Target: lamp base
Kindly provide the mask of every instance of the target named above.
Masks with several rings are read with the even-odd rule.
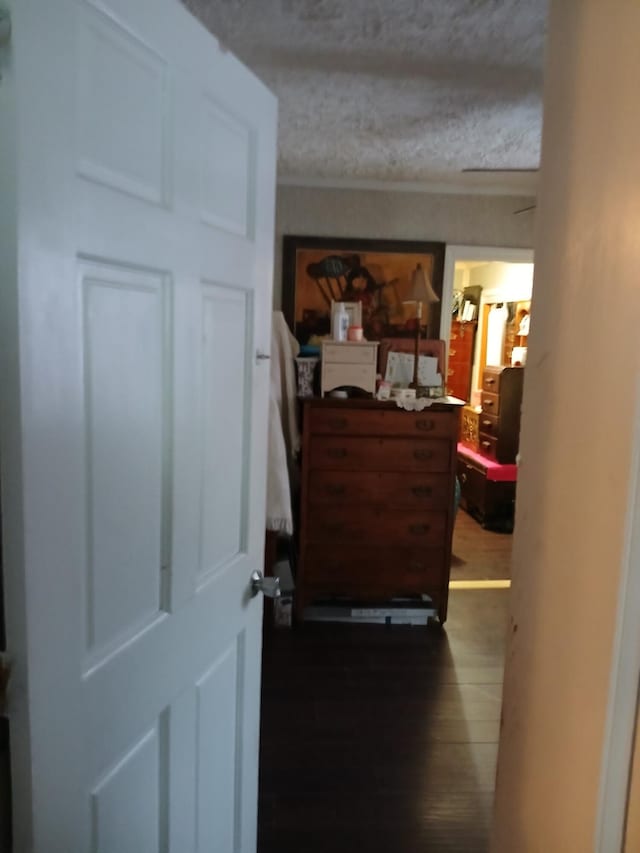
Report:
[[[428,386],[417,385],[415,389],[416,391],[416,398],[424,398],[430,396],[430,390]]]

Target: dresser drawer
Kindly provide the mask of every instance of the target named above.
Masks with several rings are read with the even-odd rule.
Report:
[[[390,407],[390,411],[371,410],[363,409],[359,410],[349,409],[311,407],[307,414],[310,418],[310,430],[312,434],[368,435],[373,436],[427,436],[431,438],[447,438],[453,436],[457,425],[457,415],[446,412],[407,412],[394,409]]]
[[[322,349],[322,356],[324,364],[334,363],[368,365],[376,365],[377,361],[377,345],[359,344],[354,343],[349,345],[325,343]]]
[[[483,413],[488,414],[496,415],[499,413],[500,405],[500,398],[498,394],[485,392],[483,391],[481,395],[481,404]]]
[[[479,452],[484,455],[492,459],[497,461],[497,450],[498,438],[487,434],[483,432],[480,432]]]
[[[312,506],[327,504],[345,506],[364,503],[393,506],[422,507],[426,509],[448,509],[451,499],[449,473],[438,474],[384,473],[374,472],[311,470],[309,482],[309,501]]]
[[[377,509],[366,505],[357,507],[321,506],[310,508],[308,515],[308,542],[333,544],[368,545],[391,545],[395,544],[410,545],[415,547],[442,544],[446,530],[447,513],[443,511],[384,509]]]
[[[482,390],[494,393],[499,393],[501,376],[504,368],[487,368],[483,371],[482,384]]]
[[[498,417],[484,412],[480,414],[479,421],[479,431],[480,431],[489,436],[496,436],[498,431]]]
[[[451,449],[451,442],[444,439],[432,439],[424,440],[393,438],[369,438],[318,436],[312,438],[309,454],[310,469],[374,471],[424,471],[443,472],[449,470]]]
[[[346,592],[353,595],[354,585],[358,592],[386,589],[395,596],[404,592],[426,592],[429,588],[442,583],[445,566],[444,549],[440,547],[431,547],[419,549],[344,545],[338,549],[331,546],[315,545],[306,550],[304,555],[305,584],[310,586],[322,584],[325,590],[337,595]]]
[[[376,377],[375,365],[351,364],[329,363],[331,364],[323,364],[322,371],[322,389],[329,390],[341,386],[349,386],[360,387],[371,391],[375,390],[375,375]]]

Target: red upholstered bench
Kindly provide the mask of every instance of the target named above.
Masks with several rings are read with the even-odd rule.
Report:
[[[458,477],[461,489],[461,506],[481,523],[483,527],[510,532],[513,527],[517,472],[517,466],[513,464],[500,464],[458,443]]]

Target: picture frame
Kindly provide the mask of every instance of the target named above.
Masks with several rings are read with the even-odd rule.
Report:
[[[419,341],[419,356],[429,356],[437,359],[437,369],[442,380],[441,384],[421,386],[418,390],[418,396],[442,397],[446,396],[445,372],[446,366],[446,345],[444,340],[427,339]],[[400,353],[411,357],[411,366],[414,362],[415,350],[415,340],[404,338],[387,338],[380,341],[379,356],[379,372],[384,380],[387,374],[387,364],[390,353]],[[413,375],[413,365],[409,372]]]
[[[440,338],[440,322],[445,249],[445,243],[426,241],[284,235],[283,252],[282,309],[286,320],[301,345],[314,344],[321,338],[331,333],[331,305],[332,301],[361,302],[364,339],[373,341],[388,337],[413,337],[415,333],[415,303],[410,301],[413,272],[420,263],[439,301],[430,305],[428,328],[422,326],[422,338],[436,339]]]

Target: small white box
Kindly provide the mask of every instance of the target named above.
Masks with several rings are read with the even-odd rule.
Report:
[[[336,388],[344,386],[354,386],[374,395],[376,387],[377,361],[379,342],[348,342],[322,341],[321,396]]]

